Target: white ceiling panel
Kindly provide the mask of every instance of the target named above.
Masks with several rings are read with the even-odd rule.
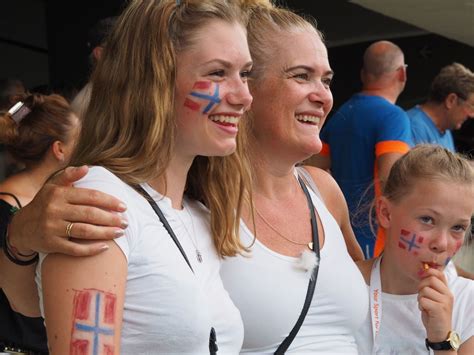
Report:
[[[350,2],[371,10],[407,23],[437,34],[469,45],[474,47],[474,0],[370,0],[351,0]]]

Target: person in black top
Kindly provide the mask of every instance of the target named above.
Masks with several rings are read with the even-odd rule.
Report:
[[[79,120],[63,97],[56,95],[47,96],[35,94],[24,97],[6,112],[0,112],[0,141],[16,160],[24,164],[25,169],[0,183],[0,228],[5,229],[11,217],[16,211],[30,202],[49,176],[66,165],[75,143],[79,128]],[[4,253],[0,253],[0,270],[5,270],[6,263],[15,264],[14,272],[0,273],[0,352],[5,350],[36,354],[47,353],[46,334],[42,319],[38,312],[38,297],[35,289],[31,289],[25,284],[14,283],[15,279],[25,273],[32,275],[31,268],[35,267],[37,256],[34,252],[21,254],[8,243],[8,237],[3,232],[0,243]],[[22,297],[21,304],[12,302],[13,296],[18,293],[27,294],[29,297]],[[21,308],[22,314],[15,312]]]

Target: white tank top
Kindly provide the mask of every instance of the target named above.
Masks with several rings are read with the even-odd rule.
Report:
[[[296,267],[298,258],[281,255],[271,250],[256,239],[250,257],[240,256],[225,259],[221,268],[221,275],[225,286],[234,302],[239,309],[244,323],[244,342],[242,352],[255,353],[273,353],[291,330],[299,316],[304,302],[309,281],[305,271]],[[293,353],[304,352],[312,352],[320,354],[358,354],[354,334],[363,323],[368,312],[368,293],[363,277],[349,255],[339,226],[319,198],[310,190],[311,197],[320,217],[325,234],[325,240],[321,253],[319,273],[312,303],[304,322],[288,351]],[[244,245],[250,246],[255,237],[242,221],[241,226],[241,237]]]

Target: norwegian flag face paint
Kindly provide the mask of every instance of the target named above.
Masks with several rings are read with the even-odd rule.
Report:
[[[72,335],[71,340],[71,354],[84,355],[88,354],[96,355],[100,354],[113,355],[114,351],[113,339],[115,331],[115,314],[116,296],[110,293],[94,289],[83,289],[85,290],[75,291],[74,302]]]
[[[194,111],[199,111],[204,114],[208,114],[213,108],[221,102],[221,99],[219,95],[219,84],[215,83],[211,81],[197,81],[194,85],[191,92],[187,96],[184,103],[184,106]]]
[[[420,250],[424,240],[424,237],[411,232],[404,229],[401,229],[399,237],[398,247],[416,256]]]

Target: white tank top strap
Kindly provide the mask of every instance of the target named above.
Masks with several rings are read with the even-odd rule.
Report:
[[[302,166],[297,166],[295,170],[296,170],[296,174],[302,178],[306,185],[310,187],[310,188],[318,197],[323,203],[324,205],[324,200],[314,180],[309,172]]]

